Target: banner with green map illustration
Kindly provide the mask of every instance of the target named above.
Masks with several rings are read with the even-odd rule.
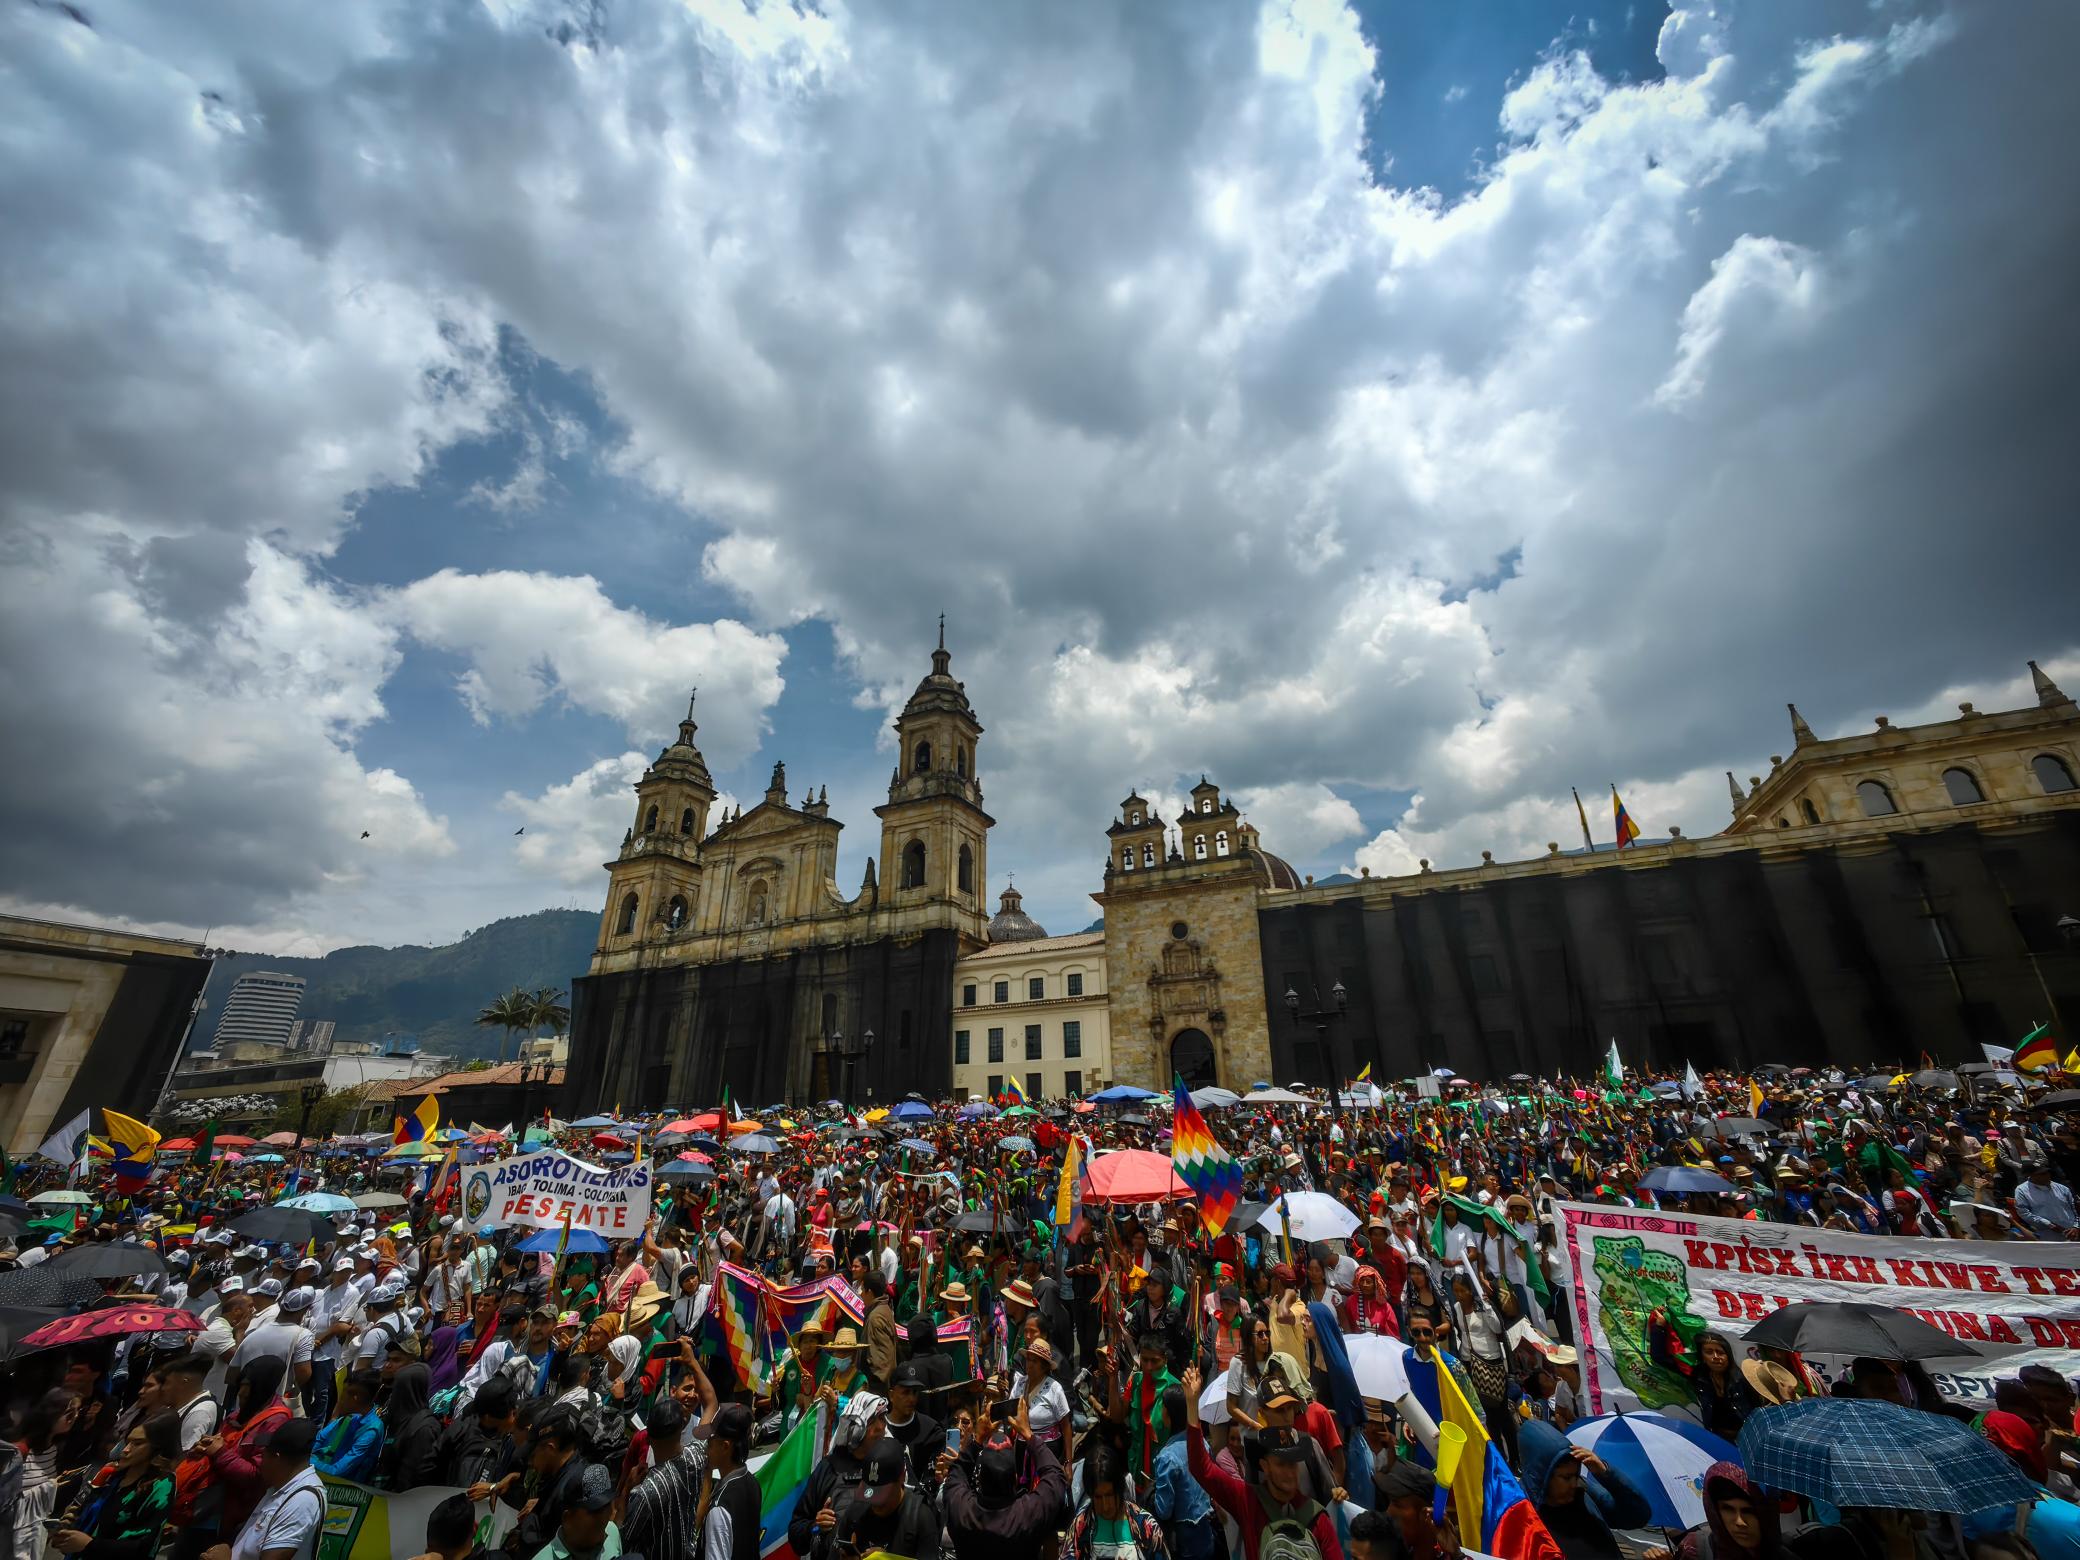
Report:
[[[1736,1363],[1753,1355],[1740,1341],[1750,1327],[1780,1306],[1803,1301],[1858,1301],[1904,1309],[1961,1340],[1959,1358],[1928,1364],[1943,1392],[1959,1399],[1990,1402],[1995,1381],[2013,1378],[2024,1364],[2041,1363],[2068,1377],[2080,1374],[2080,1243],[1955,1241],[1848,1234],[1808,1227],[1660,1212],[1649,1209],[1561,1203],[1560,1243],[1572,1274],[1571,1305],[1589,1413],[1678,1408],[1696,1402],[1687,1367],[1695,1362],[1698,1338],[1709,1329],[1730,1339]],[[1806,1361],[1824,1381],[1849,1362],[1815,1354]]]

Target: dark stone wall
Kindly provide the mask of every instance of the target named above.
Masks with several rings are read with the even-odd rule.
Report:
[[[2011,1046],[2039,1020],[2066,1044],[2080,1043],[2080,953],[2054,929],[2061,915],[2080,916],[2080,814],[2062,813],[2012,826],[1972,825],[1851,842],[1779,858],[1754,851],[1455,885],[1365,903],[1356,884],[1346,899],[1263,908],[1260,927],[1277,1081],[1347,1080],[1370,1060],[1379,1076],[1402,1077],[1440,1063],[1473,1077],[1582,1075],[1596,1070],[1613,1036],[1627,1065],[1748,1067],[1765,1061],[1856,1066],[1916,1061],[1923,1051],[1950,1063],[1981,1059],[1980,1042]],[[1348,1012],[1322,1035],[1312,1020],[1294,1024],[1282,999],[1290,987],[1312,1015],[1339,979],[1348,991]]]
[[[953,970],[960,939],[951,929],[917,935],[716,964],[581,977],[572,984],[572,1047],[562,1099],[567,1114],[580,1115],[622,1104],[631,1109],[703,1109],[720,1101],[724,1086],[744,1108],[835,1097],[848,1092],[844,1069],[822,1055],[822,1037],[835,1028],[854,1041],[870,1028],[876,1037],[871,1052],[851,1071],[850,1104],[892,1103],[911,1090],[935,1099],[950,1092]]]
[[[146,1119],[174,1062],[196,999],[209,975],[210,959],[137,953],[125,957],[127,968],[74,1079],[52,1121],[61,1124],[91,1106],[107,1107],[140,1119]],[[95,957],[90,951],[64,949],[66,957]]]

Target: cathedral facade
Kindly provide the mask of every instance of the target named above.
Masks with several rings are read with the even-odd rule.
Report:
[[[888,1103],[910,1090],[941,1096],[952,1084],[948,1046],[955,961],[985,944],[988,831],[978,768],[979,724],[941,639],[930,666],[896,722],[898,761],[879,817],[882,843],[856,893],[843,894],[835,878],[840,829],[822,795],[791,798],[782,763],[758,804],[711,819],[716,792],[697,743],[693,710],[635,787],[634,819],[609,873],[599,944],[587,974],[572,983],[572,1048],[564,1101],[574,1115],[626,1103],[699,1105],[728,1096],[747,1105],[835,1096]]]

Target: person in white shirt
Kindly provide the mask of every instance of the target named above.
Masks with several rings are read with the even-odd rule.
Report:
[[[309,1383],[313,1370],[313,1338],[304,1323],[314,1300],[313,1291],[301,1287],[289,1290],[281,1298],[275,1319],[264,1322],[256,1317],[231,1357],[226,1389],[234,1391],[239,1378],[252,1362],[267,1355],[284,1361],[283,1393],[292,1399]]]
[[[223,1297],[215,1317],[201,1334],[195,1335],[194,1350],[214,1361],[205,1382],[205,1390],[221,1401],[224,1395],[231,1354],[248,1329],[252,1317],[251,1302],[239,1280],[226,1278],[222,1287]]]
[[[472,1291],[468,1266],[460,1256],[450,1256],[443,1247],[440,1257],[429,1269],[425,1287],[425,1294],[428,1310],[440,1321],[460,1320],[467,1312]]]
[[[352,1282],[354,1260],[342,1256],[334,1259],[327,1284],[316,1291],[307,1322],[313,1336],[312,1379],[305,1398],[312,1418],[322,1423],[329,1418],[343,1345],[360,1331],[364,1317],[361,1299]]]
[[[391,1283],[373,1289],[365,1303],[367,1324],[356,1341],[349,1369],[380,1369],[385,1361],[389,1345],[406,1331],[402,1319],[395,1312],[404,1291]]]
[[[200,1560],[313,1560],[326,1511],[325,1485],[308,1463],[318,1428],[307,1419],[293,1419],[281,1425],[268,1440],[258,1459],[263,1495],[232,1543],[215,1545],[203,1552]]]
[[[255,1327],[264,1326],[276,1320],[279,1302],[283,1289],[279,1281],[272,1277],[261,1278],[256,1284],[249,1283],[248,1292],[252,1297],[254,1308],[252,1323]]]
[[[214,1433],[221,1418],[219,1404],[206,1390],[206,1382],[211,1366],[208,1356],[192,1353],[177,1357],[161,1367],[162,1401],[180,1417],[182,1451],[191,1451],[203,1436]]]

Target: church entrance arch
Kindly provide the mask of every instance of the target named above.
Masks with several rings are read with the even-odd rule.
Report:
[[[1211,1041],[1204,1032],[1196,1028],[1189,1028],[1179,1032],[1170,1043],[1170,1059],[1173,1075],[1182,1079],[1186,1089],[1191,1090],[1217,1085],[1218,1079],[1216,1055]]]

